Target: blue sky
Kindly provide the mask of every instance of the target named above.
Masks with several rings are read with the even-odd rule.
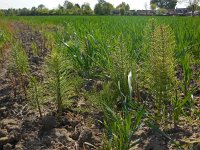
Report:
[[[64,5],[63,4],[65,0],[0,0],[0,9],[15,8],[22,8],[26,7],[27,8],[31,8],[33,6],[37,7],[39,4],[43,4],[48,8],[53,9],[51,8],[55,8],[59,5],[58,4]],[[125,2],[129,4],[131,9],[144,9],[145,2],[146,3],[149,5],[150,0],[123,0],[123,2]],[[95,0],[68,0],[74,3],[79,3],[81,5],[85,2],[91,3],[90,4],[93,9],[94,7],[94,5],[99,1]],[[119,5],[122,1],[120,0],[106,0],[106,1],[111,3],[115,6]],[[185,7],[182,5],[178,4],[177,8],[178,7]]]

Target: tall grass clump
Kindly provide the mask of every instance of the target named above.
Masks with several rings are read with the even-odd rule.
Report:
[[[11,52],[11,60],[10,71],[13,77],[13,85],[15,90],[18,85],[19,89],[17,90],[23,90],[24,95],[26,96],[26,88],[27,82],[26,77],[29,73],[30,69],[29,66],[28,57],[24,49],[18,44],[14,45],[13,46]],[[16,89],[14,92],[14,96],[16,96]]]
[[[148,58],[146,63],[147,75],[147,81],[149,88],[149,89],[152,93],[154,97],[155,113],[155,119],[157,123],[162,124],[167,128],[168,124],[172,121],[172,115],[173,105],[172,105],[175,98],[176,84],[176,78],[175,74],[176,60],[174,59],[175,39],[175,38],[170,27],[166,25],[160,25],[156,27],[154,27],[154,23],[152,21],[150,24],[151,29],[149,34],[151,36],[148,43],[149,47]]]
[[[187,49],[183,49],[179,55],[177,57],[179,61],[179,65],[180,63],[178,70],[179,68],[179,87],[180,91],[179,93],[175,92],[178,94],[181,92],[184,95],[182,100],[179,99],[179,103],[175,102],[175,105],[177,105],[177,108],[173,111],[178,111],[175,114],[176,119],[174,119],[176,123],[175,123],[176,125],[179,119],[178,116],[180,116],[181,112],[185,112],[185,110],[191,112],[195,106],[194,105],[195,101],[194,100],[193,95],[198,88],[198,85],[194,84],[191,83],[198,83],[199,74],[197,71],[196,75],[194,70],[193,72],[192,65],[196,66],[195,65],[194,58],[190,51]],[[177,116],[176,115],[177,113]]]
[[[134,146],[133,144],[132,146],[132,139],[135,133],[139,127],[143,115],[143,111],[142,109],[138,109],[136,113],[132,110],[128,109],[124,109],[123,112],[114,112],[112,109],[105,105],[104,108],[105,106],[106,111],[104,111],[105,118],[104,123],[106,131],[105,130],[104,138],[103,149],[108,150],[112,149],[121,150],[129,150],[130,148]]]
[[[65,43],[65,44],[67,48],[67,53],[70,57],[72,60],[74,66],[79,72],[83,77],[89,77],[93,73],[93,69],[94,69],[98,61],[98,57],[100,54],[98,55],[99,47],[97,41],[93,36],[94,35],[88,34],[82,41],[79,41],[78,37],[75,33],[74,35],[74,39],[70,41],[67,42],[69,43]]]
[[[179,56],[181,67],[182,67],[183,75],[182,83],[183,87],[182,88],[185,96],[187,95],[189,90],[192,77],[192,72],[191,63],[192,65],[191,60],[192,60],[191,58],[191,54],[187,51],[183,50],[180,57]]]
[[[133,146],[132,143],[132,139],[135,132],[138,128],[141,122],[142,117],[144,113],[143,109],[139,107],[135,111],[135,105],[133,101],[130,101],[132,98],[132,88],[131,75],[130,77],[131,72],[130,71],[128,78],[129,95],[124,95],[119,83],[119,87],[120,93],[119,96],[123,97],[122,101],[122,109],[119,111],[115,109],[112,107],[110,107],[106,104],[104,99],[101,100],[101,102],[103,110],[105,117],[104,121],[105,129],[104,141],[103,145],[103,149],[107,150],[111,149],[122,150],[128,150]],[[109,101],[113,101],[114,100],[110,99]],[[127,101],[129,101],[130,102],[128,104]],[[114,98],[115,97],[111,97],[109,98]]]

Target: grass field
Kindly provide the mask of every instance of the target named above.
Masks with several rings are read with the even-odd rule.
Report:
[[[107,42],[113,38],[116,39],[120,34],[124,36],[124,42],[128,42],[134,46],[132,50],[136,50],[140,49],[142,41],[143,34],[148,20],[153,17],[143,17],[137,16],[139,17],[126,16],[122,17],[118,16],[114,17],[115,16],[106,16],[108,17],[100,16],[83,17],[81,16],[62,16],[50,17],[52,16],[46,17],[14,17],[4,18],[7,20],[14,20],[18,21],[18,20],[27,22],[30,24],[35,24],[36,26],[41,25],[61,25],[65,27],[65,28],[69,27],[71,31],[65,31],[72,34],[75,32],[79,36],[80,40],[88,34],[93,34],[96,38],[100,38],[102,43],[102,39],[107,39]],[[197,46],[196,50],[199,45],[199,35],[200,30],[199,23],[199,17],[195,18],[191,17],[176,17],[170,16],[168,17],[155,17],[159,24],[164,24],[168,25],[172,28],[174,35],[175,33],[176,41],[177,45],[176,50],[180,51],[183,49],[191,48],[191,47]],[[113,41],[111,41],[114,45]]]
[[[21,108],[13,108],[14,99],[19,106],[26,106],[28,110],[32,111],[37,121],[31,132],[34,136],[25,140],[21,138],[12,142],[0,142],[0,149],[9,143],[14,147],[20,146],[24,148],[35,149],[39,147],[61,149],[61,147],[91,149],[113,149],[117,150],[140,149],[198,149],[200,145],[200,124],[199,120],[200,116],[200,82],[199,78],[200,66],[200,17],[167,17],[115,16],[55,16],[43,17],[0,17],[0,54],[1,68],[0,72],[1,78],[0,108],[8,115],[0,114],[2,121],[15,118],[22,124],[28,120],[27,113],[23,114],[24,121],[17,115]],[[57,132],[68,135],[64,143]],[[51,138],[54,143],[47,144],[44,139]],[[33,139],[37,139],[37,143],[29,144]],[[11,109],[16,109],[16,114],[10,113]],[[4,130],[6,125],[1,124],[0,129]],[[23,130],[22,135],[26,135],[27,131]],[[38,138],[35,131],[40,133]],[[5,101],[10,101],[8,106]],[[19,125],[20,132],[23,128]],[[33,122],[32,118],[29,122]]]

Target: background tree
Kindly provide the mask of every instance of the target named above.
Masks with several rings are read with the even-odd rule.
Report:
[[[57,14],[59,15],[63,15],[64,13],[64,7],[59,4],[57,10]]]
[[[125,9],[123,8],[119,8],[120,14],[120,15],[124,15],[125,13]]]
[[[97,3],[94,8],[94,13],[97,15],[102,15],[101,12],[102,14],[102,9],[100,3]]]
[[[187,6],[187,9],[191,11],[192,11],[192,10],[194,6],[195,10],[200,10],[200,5],[193,4],[195,5],[193,6]]]
[[[181,0],[178,2],[183,3],[185,3],[192,12],[192,16],[194,16],[194,13],[196,9],[197,11],[200,4],[200,0]]]
[[[9,16],[13,16],[16,15],[15,10],[15,9],[10,8],[8,9],[6,14]]]
[[[84,3],[81,7],[82,11],[84,15],[89,15],[93,14],[93,12],[91,8],[89,3]]]
[[[74,6],[72,2],[66,1],[65,1],[63,5],[64,9],[72,9]]]
[[[110,15],[112,10],[114,9],[114,8],[112,4],[107,2],[103,0],[99,0],[97,4],[95,6],[94,10],[95,14],[100,15]]]
[[[81,8],[79,4],[77,2],[74,6],[78,8]]]
[[[97,0],[99,1],[97,2],[102,4],[106,2],[105,0]]]
[[[82,15],[82,9],[81,9],[79,4],[75,4],[72,10],[72,13],[75,15]]]
[[[113,5],[111,3],[105,2],[103,5],[103,14],[106,15],[110,15],[112,10],[114,9]]]
[[[129,11],[130,9],[130,8],[129,4],[127,4],[124,2],[123,2],[120,4],[115,8],[119,9],[121,15],[124,15],[126,11]]]
[[[21,9],[20,9],[18,13],[18,15],[27,16],[25,15],[30,15],[31,13],[31,11],[29,9],[25,8]]]
[[[49,15],[58,15],[58,13],[57,9],[53,9],[49,10]]]
[[[44,6],[46,5],[41,4],[38,6],[37,13],[39,15],[48,15],[49,14],[49,10]]]
[[[39,5],[38,6],[38,10],[41,10],[45,8],[45,5],[41,4]]]
[[[150,3],[151,4],[155,4],[160,8],[171,9],[175,9],[176,3],[177,5],[177,0],[151,0]]]
[[[3,10],[0,10],[0,16],[4,16],[4,14]]]
[[[31,15],[37,15],[37,8],[36,7],[32,7],[30,11],[31,11],[30,14]]]
[[[151,10],[156,10],[157,5],[154,3],[153,2],[150,6]]]

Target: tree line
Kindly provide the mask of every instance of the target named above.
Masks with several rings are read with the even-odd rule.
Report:
[[[116,7],[114,7],[112,3],[107,2],[104,0],[98,0],[98,3],[95,5],[94,10],[91,8],[89,3],[85,3],[80,6],[78,3],[75,4],[67,0],[61,6],[60,3],[56,9],[49,9],[44,6],[46,5],[41,4],[37,7],[33,7],[30,9],[26,8],[14,9],[10,8],[8,9],[0,10],[0,16],[12,16],[16,15],[23,16],[27,16],[48,15],[113,15],[117,14],[122,15],[129,15],[134,13],[130,11],[130,7],[128,3],[123,2]],[[175,9],[176,6],[178,2],[183,2],[187,3],[188,9],[193,12],[198,9],[199,11],[200,9],[200,0],[179,0],[181,1],[175,0],[151,0],[149,5],[150,5],[151,10],[158,10],[158,12],[165,12],[165,10],[170,9]],[[147,11],[148,4],[145,3],[144,6]],[[135,15],[137,15],[136,11],[135,10]]]

